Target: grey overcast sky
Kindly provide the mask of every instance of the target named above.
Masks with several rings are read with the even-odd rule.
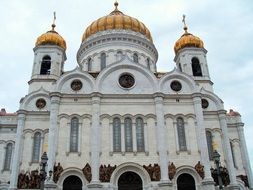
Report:
[[[182,26],[182,15],[186,14],[186,21],[190,32],[199,37],[204,41],[205,47],[208,51],[207,57],[211,78],[214,83],[214,88],[215,92],[224,102],[226,110],[233,109],[240,112],[245,125],[245,134],[251,162],[251,166],[253,166],[253,60],[253,0],[156,0],[119,0],[119,9],[126,14],[137,18],[144,23],[150,30],[159,53],[159,59],[157,65],[158,71],[169,71],[173,69],[175,65],[173,61],[174,55],[173,47],[175,42],[183,33]],[[9,112],[14,112],[18,110],[20,98],[26,95],[28,90],[28,86],[27,82],[30,78],[32,69],[33,59],[33,47],[38,36],[49,30],[53,19],[53,11],[57,12],[56,29],[65,39],[67,43],[67,60],[65,64],[65,70],[71,70],[77,66],[76,58],[76,54],[81,42],[81,37],[86,28],[92,21],[110,13],[113,9],[114,0],[45,0],[41,1],[35,0],[0,0],[0,7],[0,107],[5,108]]]

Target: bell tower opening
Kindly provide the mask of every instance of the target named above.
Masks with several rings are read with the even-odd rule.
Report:
[[[41,66],[40,74],[43,75],[48,75],[50,74],[51,64],[51,57],[47,55],[48,56],[44,56],[42,59]]]
[[[80,178],[76,176],[72,175],[68,177],[64,180],[63,185],[63,190],[82,190],[82,182]]]
[[[118,190],[143,190],[143,184],[142,180],[140,176],[134,172],[127,172],[123,173],[120,177],[118,181]]]
[[[196,190],[195,183],[195,181],[193,177],[189,174],[183,173],[185,174],[181,174],[177,179],[177,190]]]
[[[202,72],[201,67],[199,61],[199,59],[195,57],[191,59],[192,63],[192,68],[193,76],[202,76]]]

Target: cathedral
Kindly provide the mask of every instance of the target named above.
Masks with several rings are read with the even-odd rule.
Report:
[[[69,71],[64,70],[67,46],[65,40],[56,30],[55,19],[51,29],[38,37],[35,44],[31,78],[28,82],[29,86],[28,93],[20,101],[17,113],[7,113],[3,107],[0,113],[0,190],[30,189],[65,190],[213,190],[222,188],[232,190],[253,190],[253,179],[244,134],[244,125],[238,112],[231,110],[224,110],[223,102],[214,92],[207,61],[207,51],[202,40],[189,32],[184,15],[182,34],[174,45],[175,59],[175,68],[169,72],[157,72],[158,53],[149,30],[142,22],[121,12],[116,1],[112,12],[92,22],[84,31],[77,55],[77,67]],[[42,157],[46,162],[43,168]]]

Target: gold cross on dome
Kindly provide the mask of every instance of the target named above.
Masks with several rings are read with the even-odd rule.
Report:
[[[52,27],[52,29],[53,31],[56,26],[55,24],[56,18],[56,12],[53,13],[54,15]]]
[[[187,27],[185,17],[186,19],[186,15],[183,14],[183,18],[182,21],[184,25],[184,29],[187,34],[187,30],[188,28]]]

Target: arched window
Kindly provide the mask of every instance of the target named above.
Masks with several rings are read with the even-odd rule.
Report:
[[[90,71],[91,71],[91,66],[92,62],[91,58],[89,58],[87,64],[87,70]]]
[[[79,119],[75,117],[71,119],[71,123],[70,136],[70,152],[77,152],[78,150],[78,142],[79,126]]]
[[[213,160],[213,151],[212,140],[213,142],[212,137],[212,133],[210,131],[206,131],[207,144],[209,156],[209,160]]]
[[[101,70],[105,68],[106,66],[106,55],[107,54],[103,53],[101,55]]]
[[[5,157],[4,164],[4,170],[10,170],[11,162],[12,154],[13,144],[12,143],[8,143],[6,147]]]
[[[150,60],[151,59],[147,58],[147,67],[150,71]]]
[[[145,151],[144,138],[144,123],[142,118],[137,118],[136,121],[136,134],[137,150],[139,152],[143,152]]]
[[[123,55],[122,51],[118,51],[116,57],[116,61],[117,61],[121,60]]]
[[[120,152],[121,150],[121,122],[119,118],[114,118],[113,123],[113,151],[116,152]]]
[[[138,63],[138,57],[137,53],[134,53],[133,56],[133,61],[136,63]]]
[[[192,68],[193,76],[202,76],[201,65],[200,67],[199,59],[198,59],[194,57],[193,59],[192,57]]]
[[[187,149],[186,142],[185,133],[184,120],[180,117],[178,118],[177,119],[177,128],[178,138],[179,150],[182,151],[186,151]]]
[[[124,122],[125,136],[125,148],[126,152],[132,152],[133,150],[132,134],[132,120],[130,118],[126,118]]]
[[[49,56],[45,56],[42,58],[41,67],[40,74],[43,75],[48,75],[50,74],[51,64],[51,57]]]
[[[36,132],[34,135],[33,150],[32,158],[32,162],[39,162],[40,157],[41,141],[41,134],[40,132]]]
[[[182,67],[180,62],[179,65],[179,69],[182,73]]]

